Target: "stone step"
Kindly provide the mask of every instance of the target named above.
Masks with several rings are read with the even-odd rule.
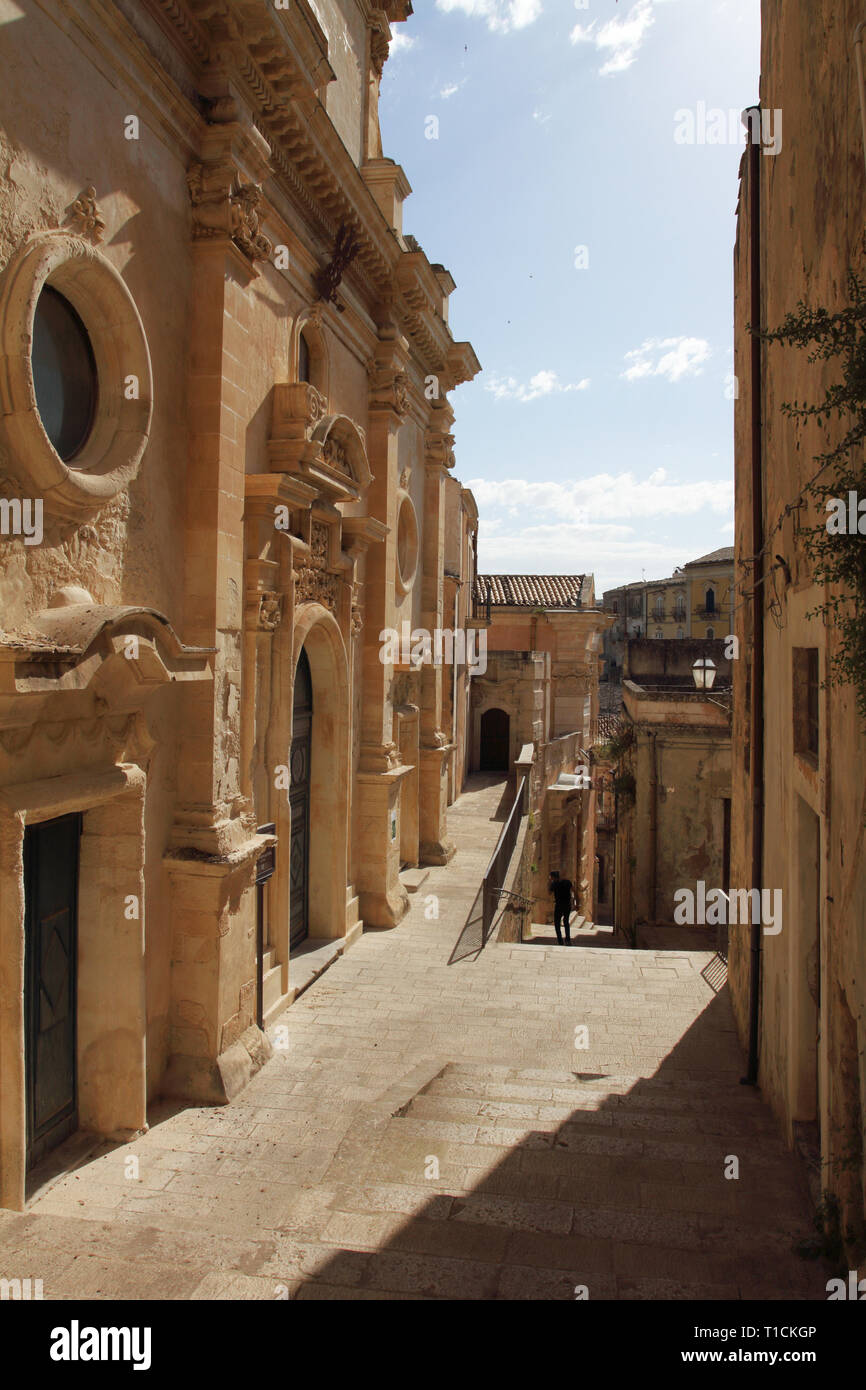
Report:
[[[609,1116],[605,1123],[659,1130],[666,1129],[678,1132],[692,1128],[705,1133],[759,1133],[771,1138],[778,1134],[777,1126],[772,1118],[753,1112],[747,1116],[733,1104],[692,1103],[685,1101],[668,1104],[653,1097],[587,1096],[577,1095],[567,1102],[543,1101],[537,1103],[498,1099],[494,1096],[459,1096],[432,1091],[418,1097],[412,1104],[409,1113],[417,1117],[466,1122],[473,1118],[510,1118],[532,1122],[544,1122],[545,1129],[568,1121],[573,1114],[583,1116],[598,1114]]]
[[[429,868],[422,868],[416,867],[401,871],[399,875],[400,882],[409,894],[413,894],[419,891],[428,878],[430,872]]]
[[[495,1104],[522,1107],[525,1118],[532,1118],[536,1107],[556,1106],[578,1110],[615,1109],[619,1112],[668,1114],[696,1119],[720,1117],[733,1126],[741,1118],[749,1129],[755,1123],[770,1136],[778,1132],[775,1122],[767,1113],[756,1093],[745,1088],[720,1087],[708,1097],[705,1089],[670,1084],[656,1086],[651,1078],[636,1077],[629,1083],[618,1082],[615,1088],[599,1083],[562,1085],[562,1073],[553,1073],[549,1086],[539,1080],[518,1082],[490,1080],[482,1071],[476,1076],[444,1075],[434,1080],[422,1093],[427,1099],[465,1101],[481,1105]]]
[[[268,969],[263,978],[263,1013],[266,1018],[282,996],[282,967],[276,963]],[[266,953],[273,956],[273,952]]]

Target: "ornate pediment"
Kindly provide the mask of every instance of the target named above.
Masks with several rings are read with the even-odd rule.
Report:
[[[372,480],[363,432],[348,416],[327,414],[325,398],[308,383],[279,383],[274,389],[272,430],[268,447],[272,471],[291,473],[299,476],[316,488],[320,496],[331,502],[357,500]]]

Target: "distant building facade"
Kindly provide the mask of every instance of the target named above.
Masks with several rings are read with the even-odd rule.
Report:
[[[609,828],[611,793],[615,820],[615,926],[639,943],[641,926],[677,926],[678,893],[699,895],[699,883],[725,889],[729,873],[731,810],[731,699],[730,662],[725,662],[723,642],[650,638],[631,641],[627,649],[622,712],[613,739],[612,757],[600,764],[600,780],[606,788],[605,829]],[[695,661],[712,661],[715,676],[711,690],[698,688],[693,673]]]
[[[632,638],[648,637],[657,640],[696,638],[714,640],[732,633],[734,594],[734,547],[724,547],[687,564],[665,579],[633,583],[604,592],[602,609],[615,617],[614,625],[605,636],[604,653],[604,675],[615,680],[622,676],[625,642]]]
[[[589,749],[597,730],[599,671],[602,636],[610,621],[597,606],[592,575],[479,575],[475,584],[476,619],[487,618],[487,671],[474,675],[471,688],[471,769],[479,771],[500,771],[516,777],[521,759],[530,782],[529,806],[536,814],[532,835],[533,891],[544,915],[550,910],[546,876],[551,868],[574,881],[581,910],[591,915],[595,848],[595,801],[591,787],[568,782],[583,769],[588,773]]]

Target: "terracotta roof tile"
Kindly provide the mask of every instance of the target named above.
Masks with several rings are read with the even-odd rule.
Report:
[[[492,606],[569,609],[577,609],[588,598],[589,586],[584,590],[588,577],[584,575],[477,575],[475,590],[477,601],[486,602],[488,583],[490,587]]]

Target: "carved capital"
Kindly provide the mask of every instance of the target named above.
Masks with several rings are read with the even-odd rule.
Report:
[[[193,239],[198,241],[224,238],[230,239],[251,262],[268,259],[272,252],[272,243],[261,233],[259,209],[262,199],[261,185],[254,183],[236,183],[236,168],[228,158],[208,162],[194,161],[187,173],[187,181],[192,205]]]
[[[402,421],[409,412],[408,377],[406,372],[373,358],[368,365],[368,376],[370,384],[369,399],[370,410],[389,410]]]
[[[454,442],[454,435],[448,431],[429,428],[425,432],[425,463],[432,465],[440,465],[450,469],[455,465]]]

